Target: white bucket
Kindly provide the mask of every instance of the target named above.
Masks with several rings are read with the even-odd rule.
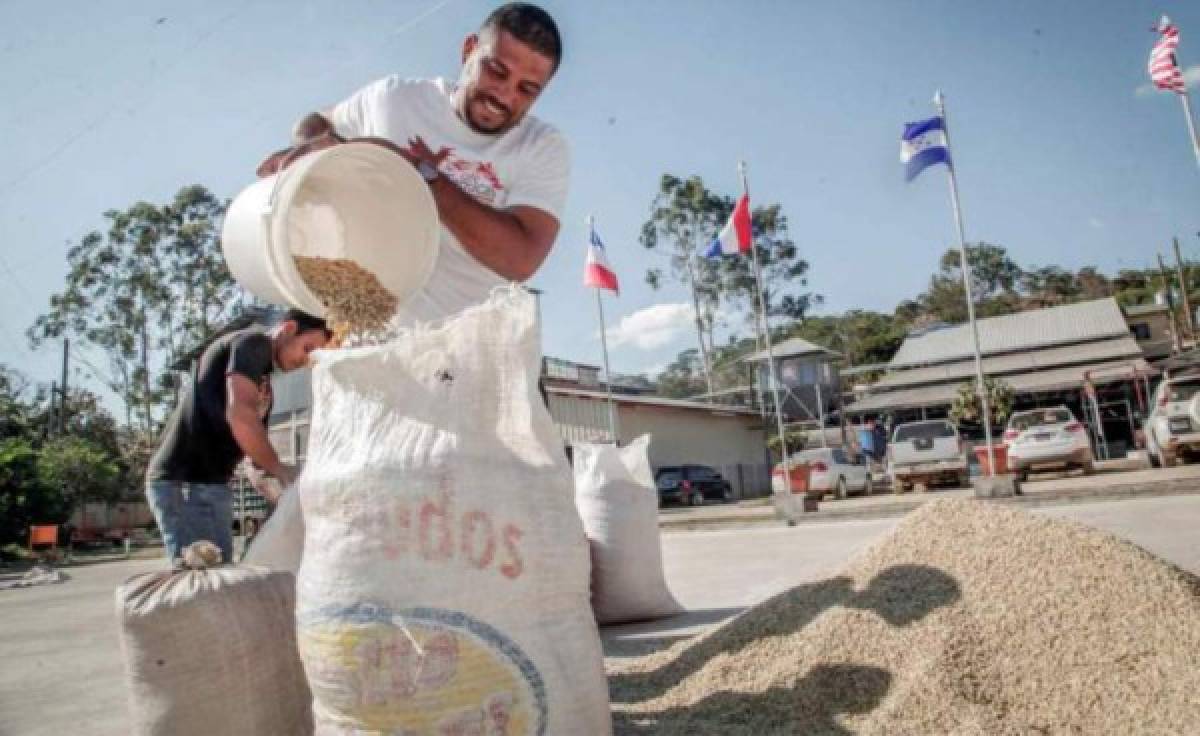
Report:
[[[435,204],[426,183],[405,159],[375,144],[354,143],[335,146],[300,158],[283,172],[262,179],[243,190],[231,204],[225,216],[222,238],[223,253],[232,275],[249,292],[266,302],[297,308],[316,316],[325,316],[324,304],[307,288],[294,263],[295,256],[347,259],[372,272],[402,305],[427,283],[436,262],[440,225]]]

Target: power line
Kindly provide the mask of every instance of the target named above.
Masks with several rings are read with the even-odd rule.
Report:
[[[76,142],[96,129],[114,115],[123,104],[114,103],[79,130],[69,136],[47,154],[22,171],[14,178],[0,186],[0,197],[5,196],[17,186],[55,161]],[[173,61],[161,70],[152,69],[136,84],[135,89],[147,90],[156,75],[160,76],[176,68],[189,53],[210,37],[230,20],[245,10],[249,4],[243,4],[221,18],[205,30],[196,35],[187,46],[174,55]],[[156,90],[150,89],[142,99],[126,109],[130,111],[146,102],[154,96]]]

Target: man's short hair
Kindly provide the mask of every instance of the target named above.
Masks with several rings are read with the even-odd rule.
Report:
[[[553,60],[555,72],[562,59],[562,45],[560,33],[554,20],[545,10],[533,4],[522,2],[511,2],[497,8],[490,14],[482,25],[481,30],[495,29],[507,32],[536,51]]]
[[[297,323],[297,335],[312,330],[319,330],[323,332],[327,338],[331,338],[333,334],[325,320],[298,309],[289,309],[279,320],[280,323],[291,321]]]

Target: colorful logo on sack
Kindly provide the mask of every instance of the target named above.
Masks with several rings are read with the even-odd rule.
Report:
[[[462,158],[451,149],[440,169],[445,175],[466,192],[485,204],[495,205],[500,191],[505,189],[493,164],[485,161],[474,161]]]
[[[329,719],[356,729],[405,736],[545,736],[548,708],[544,681],[530,660],[510,638],[486,623],[459,612],[433,608],[414,608],[396,611],[369,603],[326,609],[298,616],[298,640],[320,722]]]

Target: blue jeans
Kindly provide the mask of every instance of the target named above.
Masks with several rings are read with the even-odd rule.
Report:
[[[168,558],[173,561],[180,556],[183,548],[198,540],[208,540],[220,547],[223,563],[233,563],[232,514],[232,492],[228,484],[200,484],[166,480],[150,481],[147,486],[148,501],[162,535]]]

